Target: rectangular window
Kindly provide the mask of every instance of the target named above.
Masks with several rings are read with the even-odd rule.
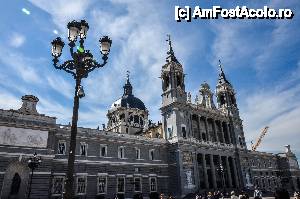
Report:
[[[182,126],[181,129],[182,127],[182,134],[183,138],[186,138],[186,127]]]
[[[124,147],[122,146],[118,148],[118,158],[119,158],[123,159],[125,156],[124,151]]]
[[[84,176],[79,176],[81,177],[77,177],[77,194],[85,194],[86,192],[86,177]]]
[[[136,148],[135,147],[135,151],[136,159],[140,159],[140,149]]]
[[[107,177],[105,176],[99,176],[98,179],[98,194],[102,194],[106,193],[107,187]]]
[[[151,149],[149,152],[149,158],[150,160],[154,160],[154,149]]]
[[[141,182],[141,178],[139,177],[135,177],[134,180],[134,191],[137,192],[141,192],[141,186],[142,188]]]
[[[64,186],[64,177],[59,176],[55,176],[53,179],[52,194],[53,195],[61,195],[63,194]]]
[[[83,142],[81,142],[80,145],[80,155],[83,156],[87,156],[87,144]]]
[[[155,177],[151,177],[150,180],[150,192],[156,192],[157,191],[157,187],[156,178]]]
[[[60,154],[64,155],[66,151],[66,142],[64,141],[59,141],[58,146],[58,154]]]
[[[118,177],[117,182],[117,193],[124,193],[125,191],[125,178],[123,177]]]
[[[102,145],[101,143],[100,148],[100,157],[106,157],[107,155],[107,145]]]
[[[173,136],[172,128],[168,127],[167,129],[168,133],[168,137],[170,138],[174,137]]]

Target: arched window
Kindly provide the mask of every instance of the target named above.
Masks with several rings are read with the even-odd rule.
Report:
[[[119,118],[121,121],[124,121],[125,117],[125,114],[124,113],[120,115]]]
[[[19,191],[21,182],[21,179],[18,173],[15,173],[14,177],[13,177],[10,191],[10,195],[17,195]]]
[[[144,118],[140,117],[140,125],[143,126],[144,124],[143,119]]]
[[[138,115],[134,115],[134,123],[139,124],[139,116]]]
[[[182,83],[181,79],[182,79],[180,75],[177,75],[177,79],[176,77],[177,81],[177,88],[178,86],[181,87]]]
[[[129,122],[132,122],[133,121],[133,117],[132,114],[129,118]]]
[[[239,137],[239,143],[242,148],[243,145],[243,141],[241,137]]]
[[[221,106],[225,104],[225,99],[224,95],[220,94],[219,96],[220,104]]]
[[[204,133],[202,133],[202,138],[205,142],[206,140],[206,134]]]
[[[236,105],[236,100],[234,95],[231,95],[231,101],[233,105]]]
[[[166,73],[163,77],[163,90],[166,90],[169,86],[170,80],[169,82],[169,77]]]

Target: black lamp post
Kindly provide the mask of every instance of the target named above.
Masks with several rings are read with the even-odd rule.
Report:
[[[58,66],[58,59],[61,55],[64,44],[60,37],[57,38],[51,42],[52,46],[52,52],[54,67],[57,69],[63,70],[73,75],[76,83],[75,87],[73,111],[71,131],[71,135],[68,160],[68,166],[66,182],[66,192],[64,198],[68,199],[72,199],[73,195],[73,176],[74,170],[75,152],[76,146],[77,124],[78,119],[79,99],[85,96],[83,88],[81,85],[81,79],[88,77],[89,72],[93,71],[96,68],[100,68],[104,66],[107,62],[108,56],[112,42],[107,36],[105,36],[99,40],[100,44],[100,50],[102,55],[103,63],[99,64],[93,57],[89,50],[85,50],[84,46],[84,42],[86,38],[87,32],[89,28],[88,23],[84,20],[79,21],[81,22],[73,21],[67,24],[68,31],[68,35],[70,51],[71,56],[73,60],[67,60],[62,64]],[[79,47],[78,45],[75,53],[74,48],[78,37],[79,37]]]
[[[39,164],[42,162],[40,157],[37,157],[37,155],[35,152],[32,158],[31,156],[28,161],[28,166],[31,170],[31,175],[30,180],[28,193],[27,198],[28,199],[30,198],[31,191],[32,181],[33,176],[33,172],[37,167],[38,169]]]

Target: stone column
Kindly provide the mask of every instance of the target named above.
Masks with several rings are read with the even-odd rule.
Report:
[[[205,154],[202,154],[202,158],[203,166],[204,176],[205,186],[208,190],[209,187],[208,178],[206,164]]]
[[[231,134],[229,126],[230,125],[226,123],[227,132],[228,138],[230,145],[232,143],[231,138]]]
[[[230,167],[228,159],[228,156],[226,156],[226,167],[228,179],[229,187],[232,187],[232,181]]]
[[[225,140],[225,132],[223,130],[223,124],[221,122],[222,135],[223,142],[226,143]]]
[[[200,190],[200,181],[199,170],[197,158],[197,152],[193,152],[193,157],[194,161],[193,159],[194,170],[194,174],[195,184],[198,190],[199,188]]]
[[[216,178],[215,167],[213,159],[213,156],[214,155],[210,154],[210,159],[211,169],[212,175],[213,185],[214,189],[218,189],[217,188]]]
[[[216,139],[216,142],[219,142],[218,134],[217,133],[216,122],[217,121],[213,120],[213,126]]]
[[[239,183],[237,171],[235,158],[230,159],[232,160],[233,166],[234,176],[235,180],[234,178],[237,188],[239,188]]]
[[[224,122],[220,121],[221,133],[222,138],[223,142],[224,144],[225,142],[224,134],[223,127],[223,123]]]
[[[192,118],[192,114],[189,114],[189,119],[190,123],[189,127],[190,125],[189,138],[195,138],[195,135],[193,133],[192,120],[193,122]]]
[[[199,139],[202,140],[203,140],[201,132],[201,117],[202,116],[198,115],[198,127]]]
[[[208,129],[208,124],[206,116],[204,119],[205,121],[205,127],[207,139],[207,141],[211,141],[211,140]]]

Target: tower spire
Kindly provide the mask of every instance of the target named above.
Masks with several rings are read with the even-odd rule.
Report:
[[[132,86],[130,82],[130,71],[126,71],[126,82],[123,88],[124,88],[124,92],[123,96],[128,95],[132,95]]]
[[[128,69],[126,72],[126,78],[127,82],[129,82],[130,72]]]
[[[224,73],[221,62],[220,58],[219,60],[219,66],[221,73]]]
[[[226,83],[228,83],[230,86],[230,82],[227,80],[224,72],[223,69],[221,62],[221,60],[219,60],[219,65],[218,65],[220,69],[219,80],[219,84]]]
[[[168,37],[166,41],[168,41],[169,49],[167,53],[168,54],[173,54],[174,56],[174,52],[172,46],[171,38],[170,34],[167,34],[167,38]]]
[[[171,38],[170,34],[167,34],[167,40],[166,40],[168,43],[169,49],[167,53],[167,59],[166,57],[167,62],[173,61],[178,62],[177,58],[175,56],[172,46]]]

